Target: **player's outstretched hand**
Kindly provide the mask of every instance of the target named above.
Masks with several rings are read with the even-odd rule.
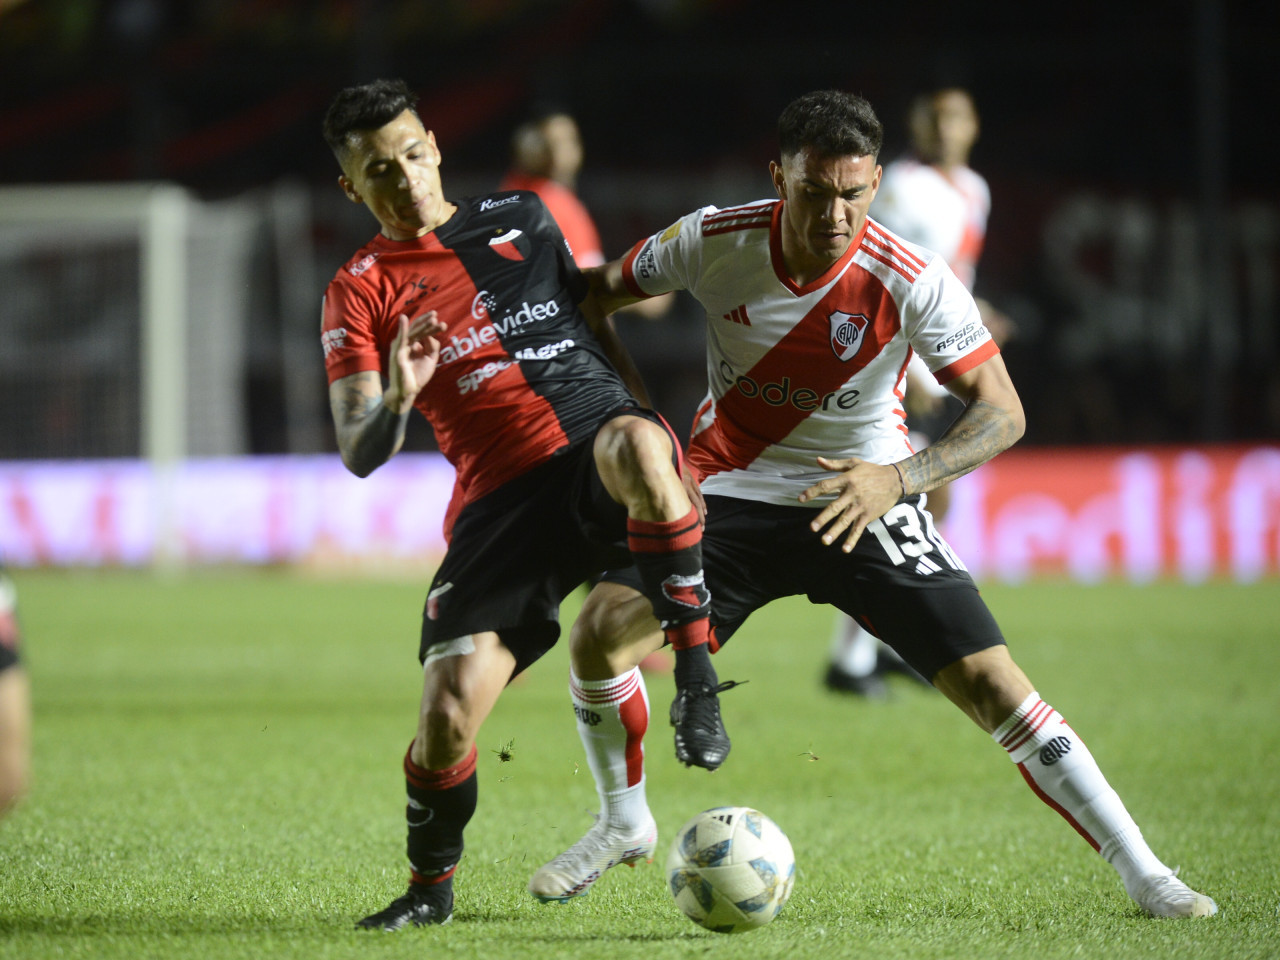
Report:
[[[834,496],[833,500],[822,509],[811,523],[811,529],[820,534],[824,544],[832,545],[844,534],[841,549],[847,553],[853,550],[867,524],[885,514],[900,498],[902,489],[897,470],[891,465],[879,465],[855,458],[835,459],[819,457],[816,462],[823,468],[836,474],[810,487],[799,496],[799,502],[804,503],[821,497]]]
[[[437,336],[448,328],[439,318],[436,311],[432,310],[411,320],[405,313],[398,316],[399,331],[390,348],[388,386],[383,400],[389,407],[402,415],[410,409],[418,394],[432,377],[438,364],[441,346]]]

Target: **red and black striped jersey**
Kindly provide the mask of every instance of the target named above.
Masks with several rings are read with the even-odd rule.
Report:
[[[459,473],[451,512],[537,465],[568,444],[595,434],[605,414],[634,402],[578,307],[587,289],[558,226],[535,193],[515,191],[456,201],[457,211],[445,224],[421,238],[398,242],[378,234],[336,273],[326,290],[321,336],[330,383],[357,372],[385,370],[400,313],[414,318],[434,308],[446,325],[438,369],[414,403],[432,425],[440,449]]]

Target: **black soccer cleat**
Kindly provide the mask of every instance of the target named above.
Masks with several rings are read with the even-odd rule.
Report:
[[[675,729],[676,759],[688,766],[698,766],[712,771],[718,768],[728,756],[731,744],[722,722],[717,694],[741,685],[739,681],[727,681],[714,686],[704,683],[698,683],[678,690],[670,710],[670,723]]]
[[[452,919],[453,901],[452,889],[437,892],[433,886],[410,885],[407,893],[394,900],[387,908],[357,921],[357,929],[371,929],[389,931],[396,931],[408,925],[419,926],[437,925],[447,923]]]

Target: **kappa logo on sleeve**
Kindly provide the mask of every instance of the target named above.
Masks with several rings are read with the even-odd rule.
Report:
[[[354,277],[359,277],[371,267],[379,257],[379,253],[374,252],[367,255],[357,262],[348,268],[349,274]]]

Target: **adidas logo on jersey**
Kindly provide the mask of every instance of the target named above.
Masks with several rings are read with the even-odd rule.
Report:
[[[728,321],[741,324],[745,326],[752,326],[747,313],[745,304],[737,307],[728,313],[724,314],[723,318]]]

